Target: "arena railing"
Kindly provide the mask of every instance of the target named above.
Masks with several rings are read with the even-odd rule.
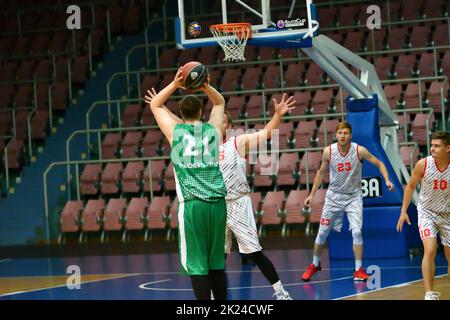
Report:
[[[0,109],[0,114],[8,112],[12,113],[13,134],[8,142],[5,147],[4,159],[5,173],[5,178],[7,190],[8,195],[11,183],[10,180],[10,175],[8,163],[8,157],[7,157],[9,145],[15,140],[17,132],[16,127],[16,113],[20,111],[31,111],[27,117],[27,134],[26,143],[28,158],[31,160],[33,156],[32,144],[31,131],[31,118],[35,113],[37,109],[37,99],[36,90],[37,82],[50,82],[54,79],[38,79],[34,78],[33,80],[12,81],[6,82],[0,82],[0,84],[18,84],[33,83],[33,106],[21,108],[10,108]],[[51,114],[48,115],[51,117]]]
[[[70,144],[74,137],[81,134],[86,134],[86,143],[87,141],[86,149],[90,151],[93,147],[90,143],[90,134],[97,134],[97,147],[99,151],[99,155],[101,158],[101,135],[110,132],[124,132],[158,128],[155,126],[137,126],[138,127],[92,129],[75,131],[66,142],[66,150],[67,160],[70,161]],[[331,113],[311,115],[287,116],[283,117],[284,120],[298,121],[315,119],[324,121],[326,122],[328,118],[339,118],[343,121],[346,117],[346,113],[342,112],[340,113]],[[405,109],[392,109],[396,113],[403,114],[405,124],[409,122],[406,121],[407,114],[416,112],[423,113],[428,113],[428,118],[426,122],[426,132],[431,132],[429,123],[434,111],[432,108],[409,108]],[[245,124],[245,128],[248,129],[248,124],[255,122],[265,122],[270,120],[270,117],[238,119],[234,121],[236,124],[243,123]],[[428,133],[427,138],[427,151],[430,152],[430,138]],[[408,172],[401,171],[400,173],[405,179],[409,179]],[[324,146],[329,143],[326,132],[324,132]],[[405,141],[408,141],[407,133],[405,128]],[[387,140],[386,139],[380,142],[385,146]],[[397,124],[397,129],[400,129],[399,124]],[[109,104],[107,100],[104,104]],[[119,110],[118,112],[118,117],[120,118]],[[294,149],[286,149],[289,150],[296,150]]]
[[[22,13],[27,11],[31,11],[51,9],[59,9],[61,14],[66,14],[66,8],[71,4],[59,4],[48,6],[34,6],[22,8],[18,8],[11,10],[7,10],[2,13],[16,13],[18,20],[18,29],[16,32],[12,32],[0,33],[0,36],[17,35],[21,36],[24,34],[29,34],[43,32],[49,32],[56,31],[67,30],[67,28],[52,28],[32,30],[28,30],[24,31],[21,26],[20,19]],[[111,46],[111,39],[110,10],[108,5],[112,1],[105,0],[97,1],[75,3],[80,7],[89,7],[91,14],[92,25],[84,25],[81,29],[87,28],[92,29],[96,27],[95,14],[95,6],[99,4],[106,4],[106,28],[107,34],[108,46]],[[145,7],[146,11],[145,16],[147,23],[149,20],[149,0],[145,0]],[[62,12],[61,9],[65,9]]]
[[[43,175],[44,203],[44,218],[46,222],[46,238],[49,244],[51,240],[50,223],[50,219],[54,219],[56,217],[50,217],[49,198],[49,194],[57,194],[54,189],[52,193],[48,189],[48,177],[52,170],[58,167],[74,166],[75,170],[76,200],[81,200],[80,187],[80,165],[93,164],[101,164],[131,162],[148,162],[149,177],[152,179],[151,171],[152,169],[152,161],[169,159],[169,157],[146,157],[144,158],[113,159],[105,160],[89,160],[67,161],[54,162],[49,165],[44,172]],[[150,200],[153,200],[153,185],[151,180],[149,186]],[[67,194],[66,201],[74,199],[72,197],[71,189],[66,188]],[[57,220],[52,222],[56,224]]]
[[[419,85],[419,99],[420,107],[423,108],[422,90],[421,89],[425,82],[434,81],[442,81],[441,90],[441,113],[443,130],[446,130],[446,125],[445,96],[443,90],[445,85],[448,80],[447,76],[436,76],[432,77],[423,77],[387,80],[382,80],[381,84],[412,83],[417,82]],[[339,92],[340,96],[341,113],[342,112],[344,103],[342,95],[342,90],[339,85],[337,84],[333,84],[310,86],[285,87],[282,80],[283,85],[279,88],[261,89],[236,91],[222,92],[224,96],[240,95],[257,94],[261,93],[263,97],[268,93],[277,93],[281,91],[300,91],[331,88],[340,88]],[[136,79],[140,79],[140,75],[145,72],[148,74],[150,72],[156,73],[161,72],[168,71],[172,72],[178,69],[174,68],[156,70],[155,69],[142,71],[121,72],[113,74],[107,83],[107,101],[113,101],[111,98],[111,85],[115,78],[124,75],[136,75]],[[92,128],[89,124],[89,115],[94,107],[93,105],[86,114],[87,129]],[[282,62],[274,60],[272,61],[280,63],[280,79],[283,79],[283,69]],[[263,99],[262,104],[263,113],[267,112],[266,99]],[[108,102],[108,116],[111,120],[111,102]],[[219,68],[229,68],[229,65],[225,64],[223,65],[215,65]],[[140,96],[140,81],[137,86]],[[142,101],[139,99],[134,99],[134,101]],[[268,62],[259,62],[263,64]],[[124,102],[128,100],[120,100]],[[176,98],[178,96],[172,96]]]

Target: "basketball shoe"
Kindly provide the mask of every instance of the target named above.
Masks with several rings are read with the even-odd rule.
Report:
[[[355,271],[354,272],[354,281],[367,281],[367,280],[369,277],[365,271],[363,267],[362,266],[359,270]]]
[[[439,292],[431,291],[427,291],[424,300],[440,300],[440,294]]]
[[[302,278],[303,281],[309,281],[315,273],[322,270],[321,267],[320,262],[319,264],[316,268],[313,263],[311,263],[306,271],[303,273]]]
[[[290,296],[288,292],[284,290],[283,291],[275,292],[273,296],[277,299],[275,300],[293,300]]]

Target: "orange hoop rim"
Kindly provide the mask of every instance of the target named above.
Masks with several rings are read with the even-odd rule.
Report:
[[[239,33],[244,31],[246,29],[249,31],[248,38],[251,38],[252,32],[251,27],[251,23],[228,23],[226,24],[218,24],[212,25],[211,24],[210,29],[217,30],[223,32],[228,32],[236,30],[239,30]]]

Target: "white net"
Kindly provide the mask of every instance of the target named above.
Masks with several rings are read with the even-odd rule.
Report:
[[[225,55],[223,61],[244,61],[246,60],[244,56],[245,47],[249,38],[251,35],[251,25],[247,23],[237,23],[235,24],[228,24],[216,25],[210,26],[210,30],[217,41],[224,51]]]

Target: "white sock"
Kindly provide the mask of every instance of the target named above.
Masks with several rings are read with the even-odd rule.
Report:
[[[355,270],[358,271],[362,266],[362,260],[355,260]]]
[[[275,292],[283,292],[284,290],[284,288],[280,280],[278,281],[272,285],[273,288]]]
[[[312,262],[316,268],[317,267],[318,267],[320,263],[320,257],[318,256],[314,256],[313,258],[313,262]]]

